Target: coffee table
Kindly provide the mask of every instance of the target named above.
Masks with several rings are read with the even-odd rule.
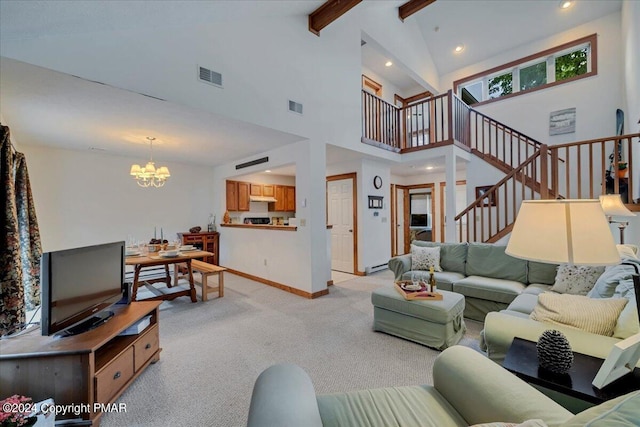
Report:
[[[503,363],[503,367],[529,383],[537,385],[592,404],[599,404],[635,390],[640,389],[640,369],[636,368],[632,374],[625,376],[601,389],[593,388],[592,381],[605,360],[574,352],[574,361],[569,373],[561,375],[552,373],[539,367],[537,354],[536,343],[519,338],[514,338]]]

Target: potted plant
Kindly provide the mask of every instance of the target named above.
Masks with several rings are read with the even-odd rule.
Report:
[[[618,165],[618,170],[617,172],[618,178],[623,178],[626,176],[627,172],[627,162],[619,162]]]

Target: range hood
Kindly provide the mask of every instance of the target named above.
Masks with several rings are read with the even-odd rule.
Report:
[[[262,196],[250,196],[249,199],[252,202],[275,202],[277,201],[274,197]]]

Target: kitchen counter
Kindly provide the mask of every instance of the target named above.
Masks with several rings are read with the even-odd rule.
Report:
[[[278,225],[270,225],[248,224],[220,224],[221,227],[244,228],[254,229],[269,230],[292,231],[296,231],[298,226]]]

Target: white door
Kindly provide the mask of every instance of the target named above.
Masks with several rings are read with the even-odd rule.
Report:
[[[405,223],[404,219],[405,215],[404,208],[404,189],[396,188],[396,246],[395,250],[396,254],[400,255],[405,253],[404,240],[404,231]]]
[[[353,180],[349,178],[341,180],[329,181],[327,186],[328,198],[328,223],[334,226],[331,231],[331,269],[354,274],[354,240],[353,217]]]

